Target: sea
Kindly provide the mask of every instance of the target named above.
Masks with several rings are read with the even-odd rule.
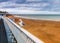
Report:
[[[20,14],[22,15],[18,15],[18,17],[23,18],[31,19],[42,20],[49,20],[56,21],[60,21],[60,14],[28,14],[24,15]]]

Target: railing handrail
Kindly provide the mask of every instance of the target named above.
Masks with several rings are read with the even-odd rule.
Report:
[[[17,26],[25,35],[26,33],[26,37],[27,36],[36,43],[44,43],[44,42],[33,35],[26,30],[19,26],[11,20],[8,18],[7,18],[12,24]]]

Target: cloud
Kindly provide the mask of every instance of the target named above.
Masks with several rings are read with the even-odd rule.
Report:
[[[6,9],[10,9],[21,10],[27,10],[31,11],[29,10],[34,11],[60,11],[60,0],[0,0],[1,4],[0,2],[0,9],[3,9],[7,11]]]
[[[1,4],[0,7],[1,8],[12,8],[21,9],[19,10],[23,9],[27,10],[25,9],[31,10],[29,9],[34,10],[40,10],[44,8],[42,7],[45,7],[49,5],[48,3],[33,3],[25,4],[27,3],[19,4],[18,4],[10,2],[4,2],[0,3]]]
[[[6,11],[10,13],[10,14],[60,14],[60,12],[54,12],[50,11],[52,12],[46,11],[41,11],[29,10],[22,10],[9,8],[10,9],[3,8],[5,9],[0,9],[2,11]],[[11,11],[11,9],[12,9],[12,10]],[[45,13],[43,13],[43,12],[44,12]]]

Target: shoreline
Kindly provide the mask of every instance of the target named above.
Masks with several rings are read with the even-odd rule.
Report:
[[[21,16],[17,16],[15,17],[22,18],[28,19],[37,20],[41,20],[52,21],[58,21],[56,22],[60,21],[59,17],[58,19],[54,18],[46,18],[48,19],[42,18],[37,18],[27,17]]]

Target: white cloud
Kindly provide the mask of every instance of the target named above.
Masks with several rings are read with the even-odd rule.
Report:
[[[10,2],[4,2],[0,3],[1,4],[0,7],[1,8],[12,7],[12,6],[16,8],[12,8],[14,9],[25,10],[39,10],[44,9],[42,8],[49,5],[49,3],[36,3],[24,4],[18,4]]]
[[[23,3],[23,4],[17,4],[17,3],[15,3],[17,0],[14,0],[13,1],[12,0],[7,2],[2,2],[0,3],[0,8],[1,10],[4,10],[9,12],[12,12],[15,11],[17,13],[17,12],[20,12],[22,9],[24,12],[25,10],[29,10],[31,12],[31,11],[36,11],[37,12],[37,10],[39,10],[38,13],[41,12],[41,10],[44,10],[42,13],[45,12],[47,10],[47,11],[57,11],[57,10],[60,11],[60,0],[48,0],[49,2],[40,2],[40,1],[42,1],[42,0],[26,0],[26,2],[31,2],[31,1],[34,1],[34,2],[40,2],[40,3]],[[48,8],[47,7],[48,6]],[[8,7],[6,8],[6,7]],[[48,9],[48,8],[50,8]],[[45,9],[47,9],[45,10]],[[9,8],[8,8],[9,7]],[[13,7],[13,8],[12,7]],[[15,8],[14,7],[15,7]],[[11,10],[12,9],[12,10]],[[27,13],[27,12],[26,12]],[[47,12],[48,13],[48,12]],[[55,12],[54,13],[55,13]]]
[[[16,4],[15,3],[7,2],[3,2],[1,3],[0,4],[0,8],[3,8],[5,6],[15,6]]]
[[[9,13],[16,14],[60,14],[60,12],[55,12],[43,11],[39,11],[29,10],[25,10],[13,9],[11,11],[11,7],[10,9],[0,9],[2,11],[8,11]]]
[[[28,2],[32,2],[32,1],[36,2],[43,1],[41,0],[25,0]]]

